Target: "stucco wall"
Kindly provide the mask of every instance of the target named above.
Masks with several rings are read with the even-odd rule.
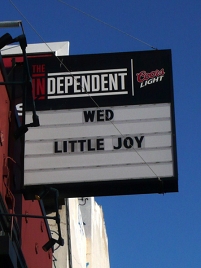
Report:
[[[108,239],[107,237],[105,224],[103,212],[102,208],[96,203],[93,197],[91,197],[86,201],[86,205],[80,207],[83,216],[83,220],[85,223],[84,227],[85,227],[86,232],[87,250],[86,254],[87,266],[85,267],[92,268],[100,268],[104,267],[105,268],[109,268],[110,266],[109,262],[108,245]]]
[[[69,268],[69,258],[71,258],[72,268],[110,268],[109,260],[108,247],[108,242],[102,208],[95,202],[93,197],[90,198],[71,198],[66,200],[66,204],[68,203],[69,210],[69,214],[70,232],[67,232],[66,207],[62,205],[62,209],[60,211],[62,236],[65,241],[65,246],[57,249],[54,253],[55,263],[56,267],[65,268]],[[53,221],[49,221],[51,231],[52,230],[57,230],[57,226]],[[70,236],[70,248],[71,256],[69,256],[68,243],[68,236]]]

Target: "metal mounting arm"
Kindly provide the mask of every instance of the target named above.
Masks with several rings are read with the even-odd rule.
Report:
[[[59,193],[57,189],[49,187],[50,188],[46,187],[42,193],[38,195],[35,196],[37,200],[40,200],[45,197],[45,195],[49,193],[49,192],[53,192],[54,194],[55,205],[55,209],[56,215],[54,216],[42,216],[38,215],[20,214],[1,213],[0,212],[0,216],[13,217],[35,218],[46,219],[52,219],[56,221],[58,229],[58,236],[59,236],[57,240],[53,238],[49,238],[51,239],[42,247],[44,251],[47,251],[54,246],[55,242],[56,243],[61,246],[65,245],[64,244],[64,240],[62,237],[61,232],[60,221],[59,208],[58,201]]]

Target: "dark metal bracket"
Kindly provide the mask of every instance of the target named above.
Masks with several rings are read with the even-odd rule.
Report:
[[[48,219],[52,219],[56,221],[58,230],[58,239],[50,238],[50,240],[42,247],[44,251],[47,251],[54,246],[55,242],[56,243],[61,246],[65,245],[64,244],[64,239],[62,238],[61,231],[60,223],[59,206],[58,201],[59,193],[57,189],[49,187],[46,187],[43,192],[38,195],[35,195],[36,200],[40,200],[44,198],[46,194],[50,193],[48,192],[53,192],[54,196],[55,204],[55,209],[56,215],[54,216],[42,216],[38,215],[22,214],[1,213],[0,212],[0,216],[11,217],[16,217],[31,218]]]

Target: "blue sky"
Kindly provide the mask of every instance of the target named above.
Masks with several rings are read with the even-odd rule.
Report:
[[[171,1],[157,0],[153,2],[145,0],[139,1],[108,0],[60,1],[52,0],[34,1],[16,0],[10,1],[2,0],[2,8],[1,21],[8,20],[22,20],[28,43],[35,43],[42,42],[40,35],[45,42],[62,41],[70,41],[70,54],[83,54],[132,51],[151,50],[151,47],[133,39],[135,37],[159,49],[171,49],[172,53],[177,140],[179,178],[179,193],[123,196],[101,197],[96,199],[103,207],[109,243],[111,268],[125,267],[132,268],[148,268],[153,267],[178,268],[201,267],[201,200],[200,196],[201,190],[200,154],[201,150],[201,144],[200,139],[201,135],[200,118],[201,111],[200,66],[201,33],[200,29],[201,21],[201,2],[197,0],[187,1]],[[119,31],[68,6],[73,6],[120,30]],[[127,33],[132,36],[124,35],[122,31]],[[14,7],[13,2],[19,10]]]

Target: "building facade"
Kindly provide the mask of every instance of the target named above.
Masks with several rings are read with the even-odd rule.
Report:
[[[46,220],[43,218],[44,214],[44,210],[41,202],[35,201],[29,201],[25,200],[20,190],[23,176],[23,138],[15,139],[15,135],[14,135],[18,128],[19,117],[16,112],[14,98],[16,92],[14,87],[9,86],[4,64],[1,55],[0,57],[0,90],[1,94],[0,101],[0,267],[16,268],[35,267],[52,267],[52,250],[45,252],[42,249],[43,244],[47,242],[50,237],[49,228]],[[31,214],[34,215],[41,216],[41,219],[31,218],[27,216]],[[26,213],[27,217],[23,217]]]
[[[65,200],[65,204],[60,208],[61,224],[62,233],[65,238],[65,243],[64,247],[60,247],[55,250],[53,254],[53,260],[55,267],[68,268],[103,268],[110,268],[109,256],[108,249],[108,241],[104,219],[103,211],[101,207],[95,202],[94,197],[87,197],[83,198],[70,198]],[[49,225],[53,236],[56,237],[57,226],[55,225],[54,221],[50,220]]]
[[[48,199],[43,201],[33,200],[25,200],[22,193],[24,154],[24,140],[23,135],[17,139],[14,134],[22,123],[23,119],[23,111],[22,107],[23,99],[22,89],[15,85],[6,86],[2,84],[6,82],[14,82],[16,77],[22,72],[23,58],[19,47],[14,46],[2,51],[3,59],[1,59],[1,79],[0,118],[0,195],[1,199],[0,222],[0,267],[27,268],[38,267],[83,268],[87,267],[90,268],[109,268],[108,242],[102,208],[96,203],[93,197],[79,198],[59,199],[59,210],[61,234],[65,244],[62,246],[56,243],[46,251],[42,250],[43,245],[49,240],[58,240],[58,225],[55,219],[46,219],[46,215],[53,217],[55,216],[54,203]],[[26,50],[28,58],[36,54],[41,55],[57,56],[69,54],[69,42],[61,42],[57,43],[39,44],[28,45]],[[4,213],[22,216],[3,216]],[[6,251],[2,248],[6,242],[8,245]],[[30,215],[42,216],[40,218],[28,217]],[[5,65],[9,80],[6,77],[6,73],[3,65]]]

